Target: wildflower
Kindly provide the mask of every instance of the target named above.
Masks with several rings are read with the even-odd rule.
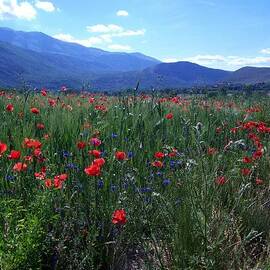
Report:
[[[23,144],[25,147],[29,148],[33,148],[38,149],[36,148],[41,148],[42,145],[41,142],[40,142],[37,140],[25,138]]]
[[[44,87],[41,91],[41,95],[43,96],[47,96],[47,91]]]
[[[12,150],[8,156],[9,159],[15,160],[20,158],[21,154],[21,152],[20,151]]]
[[[247,176],[251,174],[251,169],[247,168],[243,168],[242,170],[241,168],[241,173],[243,176]]]
[[[218,185],[224,185],[227,181],[227,180],[225,176],[220,176],[216,178],[215,183]]]
[[[219,134],[222,132],[222,128],[221,127],[217,127],[216,129],[216,133]]]
[[[161,152],[156,152],[154,155],[155,158],[158,159],[163,159],[165,156],[165,154]]]
[[[117,151],[115,154],[115,158],[118,160],[125,160],[127,158],[126,153],[121,151]]]
[[[40,130],[43,130],[45,127],[46,126],[42,123],[37,123],[36,128]]]
[[[35,108],[31,108],[31,112],[34,114],[39,114],[40,113],[39,109],[34,107]]]
[[[46,173],[44,172],[35,172],[34,175],[36,179],[40,180],[44,180],[46,176]]]
[[[168,113],[165,117],[167,120],[168,118],[168,120],[173,118],[173,114],[172,113]]]
[[[171,184],[171,181],[168,179],[164,179],[162,183],[164,187],[165,185],[165,187]]]
[[[1,157],[3,153],[7,151],[7,145],[4,143],[0,142],[0,157]]]
[[[97,158],[99,159],[94,159],[93,163],[91,164],[96,165],[98,166],[101,167],[105,164],[105,159],[103,158]]]
[[[103,180],[99,180],[97,184],[98,188],[98,189],[102,189],[104,187],[104,183]]]
[[[14,110],[14,106],[12,104],[8,104],[6,107],[6,111],[11,112]]]
[[[163,167],[163,162],[159,161],[155,161],[150,164],[154,167],[158,167],[159,168]]]
[[[258,178],[257,177],[255,181],[256,185],[262,185],[263,184],[263,180]]]
[[[257,150],[257,151],[252,154],[254,155],[252,155],[254,159],[258,159],[262,157],[263,153],[263,151],[261,150]]]
[[[92,138],[91,137],[90,142],[93,146],[100,146],[102,142],[101,141],[100,139],[96,138]]]
[[[213,155],[217,153],[217,149],[215,148],[209,147],[207,151],[207,153],[209,156]]]
[[[19,172],[28,170],[27,169],[27,164],[20,162],[16,163],[13,167],[13,170]]]
[[[77,148],[80,150],[84,149],[86,147],[86,143],[81,141],[77,143]]]
[[[101,151],[97,150],[91,150],[87,153],[90,155],[92,155],[96,158],[100,158],[101,156]]]
[[[52,180],[50,179],[46,179],[45,181],[45,185],[48,189],[49,188],[52,186]]]
[[[118,209],[120,210],[115,210],[113,214],[112,221],[113,224],[117,224],[122,225],[126,224],[127,220],[126,217],[126,213],[124,209]]]
[[[97,164],[93,164],[88,167],[84,169],[84,171],[87,175],[92,176],[99,176],[101,172],[101,170],[100,166],[96,165]]]
[[[246,156],[242,158],[244,159],[242,160],[244,164],[245,163],[251,163],[253,161],[252,158]]]

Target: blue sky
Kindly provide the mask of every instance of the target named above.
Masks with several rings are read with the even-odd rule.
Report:
[[[167,62],[186,60],[201,64],[206,66],[234,70],[246,65],[259,66],[270,66],[270,21],[269,16],[270,0],[136,0],[53,0],[49,1],[27,0],[0,0],[0,25],[26,31],[40,31],[60,39],[76,42],[85,45],[112,51],[140,52]]]

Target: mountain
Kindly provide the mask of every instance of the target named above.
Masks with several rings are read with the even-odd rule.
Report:
[[[153,88],[157,89],[189,87],[195,86],[210,85],[218,83],[226,83],[249,84],[263,82],[270,82],[270,68],[265,68],[245,67],[233,72],[209,68],[188,62],[163,63],[151,57],[138,53],[113,53],[94,48],[85,47],[78,44],[61,41],[39,32],[27,32],[17,31],[7,28],[0,28],[0,87],[21,87],[25,81],[33,87],[39,87],[58,88],[64,84],[70,87],[80,89],[84,83],[89,83],[93,90],[120,90],[135,87],[138,81],[140,82],[140,89],[148,89]]]
[[[28,50],[44,54],[52,54],[76,58],[85,61],[104,67],[104,72],[123,72],[135,70],[140,70],[160,63],[159,60],[136,53],[127,53],[109,52],[95,48],[89,48],[75,43],[65,42],[54,38],[40,32],[31,32],[15,31],[9,28],[0,28],[0,41]]]
[[[227,79],[228,82],[235,83],[248,84],[252,84],[264,82],[270,82],[270,68],[264,67],[266,68],[252,67],[244,67],[232,73]]]
[[[214,69],[209,68],[201,66],[197,64],[181,61],[183,62],[169,63],[162,63],[152,67],[142,70],[144,71],[122,73],[120,74],[114,74],[103,76],[93,81],[93,87],[107,89],[111,87],[118,89],[123,89],[127,88],[134,87],[139,80],[140,82],[140,88],[144,89],[155,88],[161,88],[189,87],[197,85],[210,85],[224,80],[231,75],[231,72],[222,70]]]

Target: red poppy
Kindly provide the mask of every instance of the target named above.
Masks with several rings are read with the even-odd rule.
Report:
[[[242,160],[244,164],[245,163],[251,163],[253,161],[252,158],[246,156],[242,158],[244,159]]]
[[[165,156],[165,154],[161,152],[156,152],[154,155],[155,158],[159,159],[163,159]]]
[[[117,224],[122,225],[126,224],[127,220],[126,217],[126,213],[124,209],[117,209],[119,210],[115,210],[113,214],[112,221],[113,224]]]
[[[173,118],[173,114],[172,113],[168,113],[165,117],[167,119],[172,119]]]
[[[37,126],[36,124],[37,129],[42,130],[46,127],[45,126],[43,123],[37,123]]]
[[[209,147],[207,151],[207,154],[211,156],[212,155],[216,154],[217,153],[217,149],[215,148]]]
[[[12,104],[8,104],[6,107],[6,111],[11,112],[14,110],[14,106]]]
[[[222,132],[222,128],[221,127],[217,127],[216,129],[216,133],[219,134]]]
[[[16,163],[13,167],[13,170],[19,172],[28,170],[27,169],[27,164],[20,162]]]
[[[61,189],[63,184],[63,182],[58,178],[54,178],[54,187],[57,189]]]
[[[77,148],[81,150],[85,148],[86,147],[86,143],[81,141],[77,143]]]
[[[121,151],[117,151],[115,154],[115,158],[118,160],[125,160],[127,156],[126,157],[126,153]]]
[[[163,163],[160,161],[155,161],[151,163],[153,167],[155,167],[159,168],[163,167]]]
[[[34,114],[39,114],[40,113],[39,109],[34,107],[35,108],[31,108],[31,112]]]
[[[23,143],[25,147],[29,148],[33,148],[38,149],[36,148],[41,148],[42,145],[41,142],[40,142],[37,140],[25,138]]]
[[[101,151],[97,150],[91,150],[87,153],[90,155],[92,155],[96,158],[99,158],[101,155]]]
[[[40,148],[36,148],[35,150],[34,148],[33,155],[38,158],[42,155],[42,152]]]
[[[241,174],[245,176],[246,176],[250,175],[252,171],[250,171],[252,170],[248,168],[245,168],[241,169]]]
[[[95,146],[100,146],[101,144],[101,140],[97,138],[91,138],[90,141],[91,144]]]
[[[261,150],[257,150],[257,151],[252,154],[254,155],[252,155],[254,159],[258,159],[262,157],[263,153],[263,151]]]
[[[88,167],[84,169],[84,171],[87,175],[92,176],[99,176],[101,172],[101,170],[100,166],[96,165],[97,164],[93,164]]]
[[[218,185],[224,185],[227,181],[227,180],[225,176],[220,176],[216,178],[215,183]]]
[[[58,175],[53,178],[56,179],[60,179],[58,180],[63,181],[67,180],[68,176],[67,174],[60,174],[62,175]]]
[[[4,143],[0,142],[0,156],[5,152],[7,151],[7,145]]]
[[[45,181],[45,185],[48,189],[49,188],[52,186],[52,180],[50,179],[46,179]]]
[[[99,159],[94,159],[93,163],[91,164],[96,165],[98,166],[101,167],[105,164],[105,159],[103,158],[97,158]]]
[[[41,91],[41,95],[43,96],[47,96],[47,91],[44,87]]]
[[[20,158],[21,154],[21,152],[20,151],[12,150],[11,150],[10,154],[8,156],[9,159],[15,160]]]
[[[44,180],[46,176],[46,173],[44,172],[35,172],[34,174],[35,178],[40,180]]]
[[[257,177],[255,183],[256,181],[256,185],[262,185],[263,184],[263,180],[258,178]]]

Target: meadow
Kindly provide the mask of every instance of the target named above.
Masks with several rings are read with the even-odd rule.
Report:
[[[107,96],[99,94],[83,93],[74,94],[63,91],[55,94],[43,88],[41,91],[20,93],[5,91],[0,92],[0,266],[2,270],[23,269],[102,269],[106,270],[161,269],[225,269],[270,269],[269,253],[270,211],[269,191],[270,97],[240,95],[236,96],[162,96],[158,94],[128,94],[120,96]]]

